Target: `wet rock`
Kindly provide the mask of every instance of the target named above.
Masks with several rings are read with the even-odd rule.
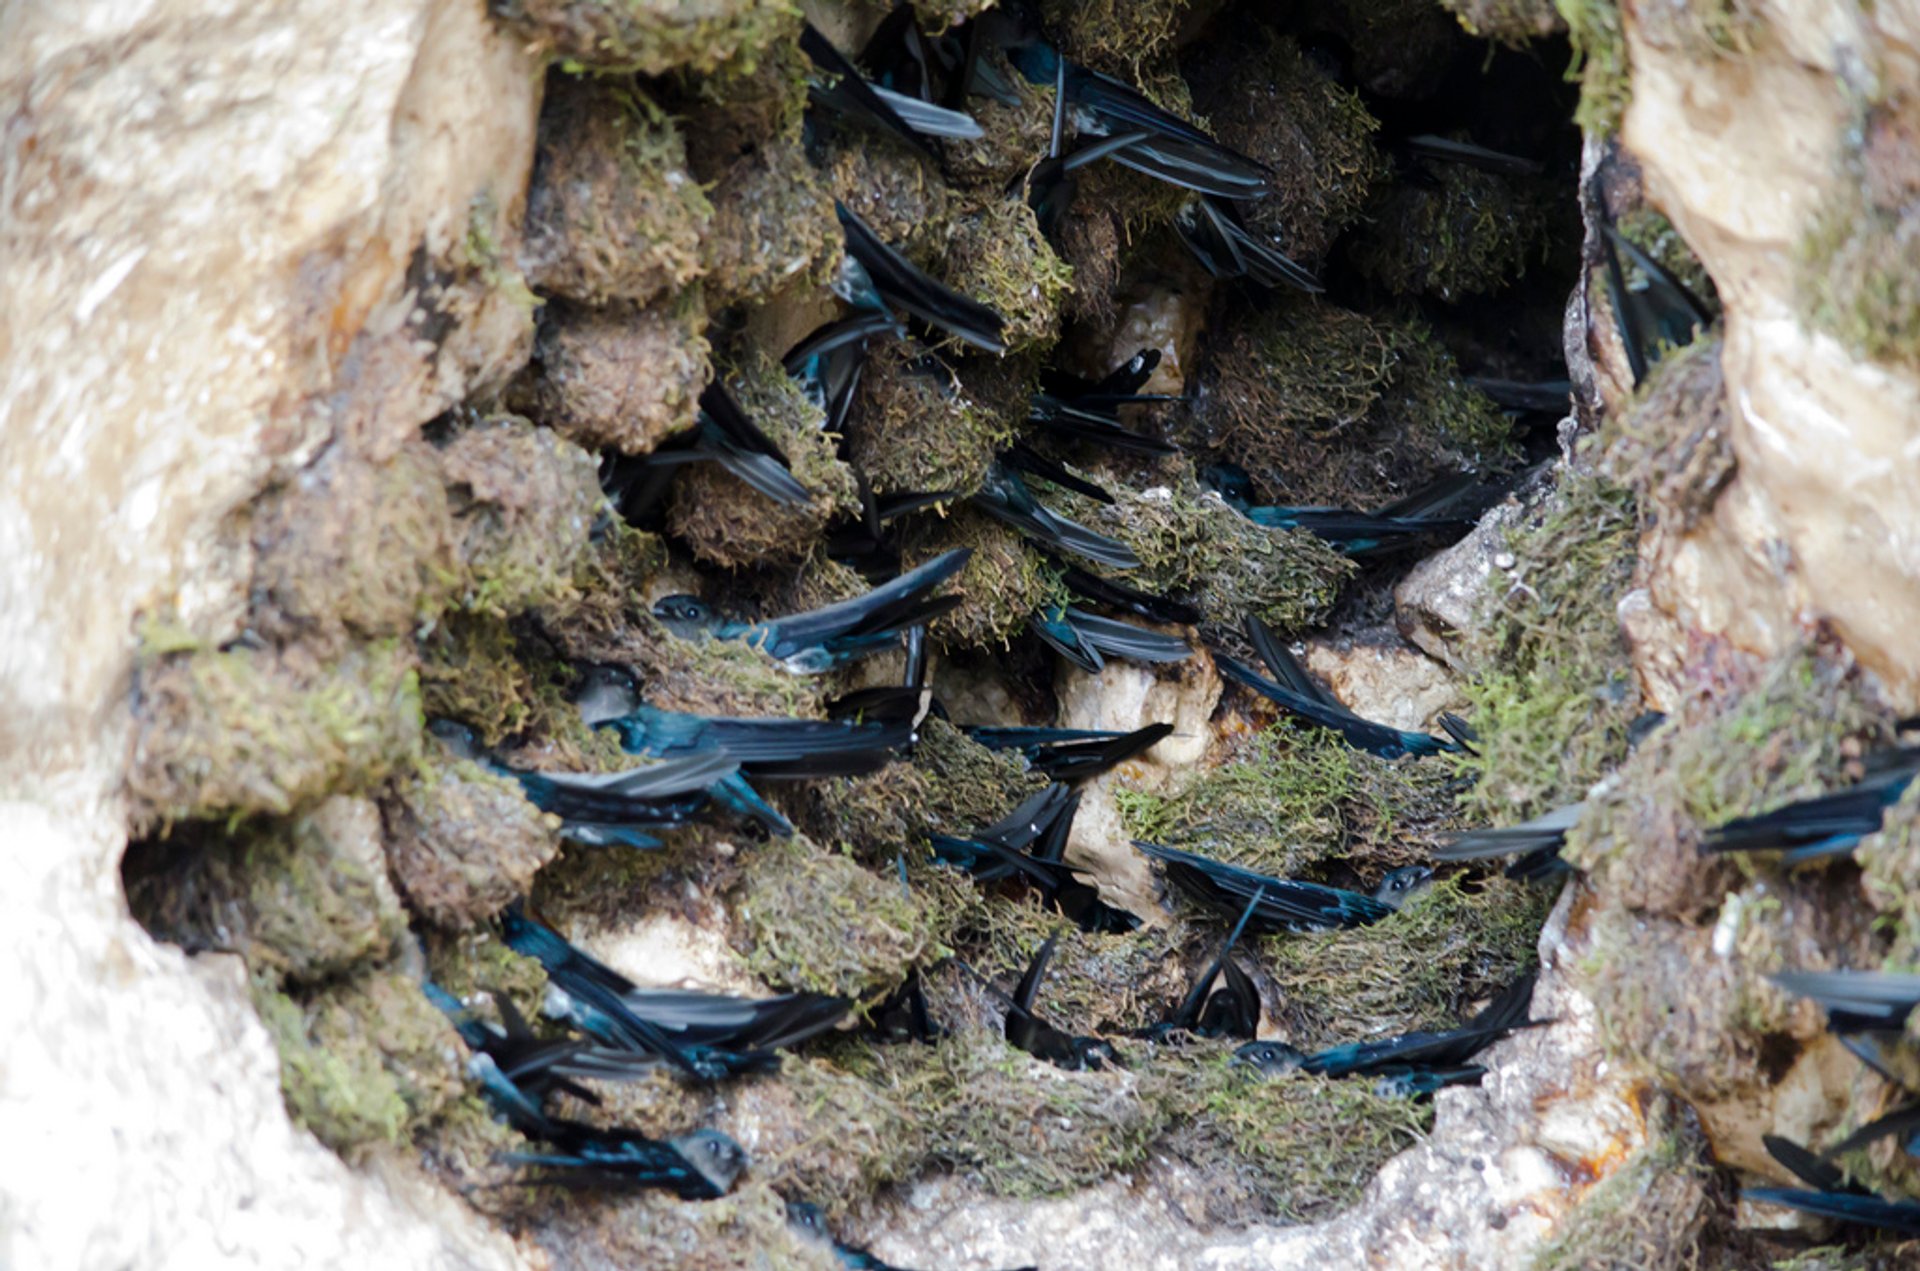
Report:
[[[516,384],[511,400],[516,408],[589,450],[611,448],[630,454],[650,453],[662,440],[695,425],[699,395],[711,375],[705,336],[705,306],[682,299],[642,308],[618,305],[595,309],[554,300],[544,308],[529,372]]]

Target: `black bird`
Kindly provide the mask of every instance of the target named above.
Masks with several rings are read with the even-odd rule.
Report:
[[[438,717],[428,722],[428,729],[452,755],[478,763],[491,772],[514,779],[535,807],[561,818],[564,837],[587,846],[623,846],[646,849],[662,845],[646,830],[683,826],[695,822],[712,805],[714,789],[738,773],[738,762],[722,750],[710,750],[620,772],[600,774],[540,772],[510,767],[487,754],[471,727]]]
[[[870,311],[860,311],[822,326],[804,338],[783,357],[783,367],[823,412],[827,433],[844,436],[845,422],[864,370],[866,342],[876,334],[896,334],[901,330],[890,314]]]
[[[1248,976],[1230,959],[1233,949],[1263,897],[1263,890],[1257,889],[1217,956],[1196,979],[1188,995],[1167,1019],[1145,1031],[1148,1038],[1163,1039],[1181,1031],[1208,1038],[1229,1037],[1253,1040],[1257,1035],[1261,1006],[1260,994]],[[1227,984],[1217,994],[1212,992],[1216,979],[1224,973]]]
[[[1082,879],[1078,871],[1064,860],[1065,847],[1081,797],[1058,782],[1029,797],[1001,821],[963,838],[938,834],[929,837],[937,860],[964,870],[983,883],[1020,879],[1084,930],[1120,933],[1139,926],[1138,917],[1104,903],[1096,887]]]
[[[1532,881],[1556,877],[1572,872],[1572,867],[1561,855],[1567,832],[1577,821],[1585,806],[1577,803],[1555,810],[1516,826],[1459,833],[1433,853],[1437,860],[1452,862],[1470,861],[1518,854],[1505,870],[1506,876]]]
[[[737,1142],[717,1130],[703,1129],[665,1141],[652,1139],[636,1131],[552,1119],[541,1136],[551,1151],[502,1153],[500,1160],[529,1167],[534,1172],[527,1182],[602,1189],[655,1188],[670,1190],[684,1200],[715,1199],[726,1195],[747,1166],[747,1156]]]
[[[1305,530],[1359,561],[1389,556],[1410,546],[1445,536],[1457,538],[1473,527],[1481,513],[1505,495],[1506,482],[1486,483],[1468,473],[1445,478],[1372,513],[1325,506],[1266,506],[1253,504],[1251,480],[1247,473],[1231,464],[1210,465],[1203,474],[1227,504],[1264,528]]]
[[[1453,163],[1500,175],[1529,176],[1540,174],[1544,167],[1540,162],[1490,149],[1465,141],[1433,134],[1421,134],[1406,138],[1404,144],[1406,154],[1412,159]]]
[[[833,1236],[823,1211],[817,1206],[808,1202],[790,1201],[787,1206],[788,1220],[795,1228],[811,1239],[829,1246],[842,1266],[852,1271],[906,1271],[881,1260],[866,1249],[846,1245]],[[1037,1271],[1034,1267],[1029,1266],[1018,1271]]]
[[[1915,1006],[1920,1004],[1920,975],[1887,972],[1843,971],[1790,971],[1777,973],[1768,977],[1787,992],[1813,999],[1827,1011],[1829,1029],[1837,1035],[1902,1029]]]
[[[1181,661],[1191,656],[1192,649],[1184,640],[1118,620],[1091,614],[1072,606],[1055,605],[1043,612],[1037,611],[1030,616],[1029,625],[1040,638],[1064,658],[1091,674],[1099,674],[1109,656],[1154,665]]]
[[[1365,926],[1389,916],[1432,881],[1432,870],[1421,866],[1402,867],[1387,874],[1372,896],[1306,881],[1284,880],[1177,849],[1135,840],[1134,845],[1148,856],[1165,864],[1168,879],[1191,897],[1223,914],[1238,914],[1252,900],[1254,930],[1302,932]]]
[[[1042,552],[1059,569],[1061,582],[1076,596],[1084,600],[1134,614],[1153,622],[1175,625],[1199,625],[1205,616],[1196,606],[1166,596],[1148,592],[1125,583],[1095,575],[1077,565],[1067,564],[1050,553]]]
[[[970,115],[933,104],[921,98],[873,83],[811,23],[803,23],[799,46],[820,73],[809,80],[809,100],[840,115],[879,126],[931,157],[923,136],[968,140],[983,136],[980,125]]]
[[[547,1009],[607,1046],[665,1057],[690,1076],[703,1080],[778,1068],[776,1050],[796,1044],[833,1027],[852,1005],[847,1000],[807,992],[759,1000],[675,990],[641,990],[625,977],[526,916],[517,903],[502,916],[503,934],[509,947],[542,963],[551,981]]]
[[[1457,738],[1445,739],[1367,721],[1347,709],[1303,670],[1257,616],[1247,615],[1247,631],[1253,646],[1281,682],[1269,681],[1245,665],[1223,654],[1216,655],[1216,663],[1224,674],[1275,702],[1289,713],[1320,726],[1338,731],[1350,746],[1390,759],[1408,755],[1421,756],[1466,750],[1466,744]]]
[[[1700,850],[1707,853],[1770,850],[1785,850],[1783,863],[1791,865],[1851,854],[1863,838],[1880,830],[1886,811],[1899,801],[1920,771],[1920,747],[1905,747],[1870,758],[1867,773],[1860,781],[1839,791],[1791,803],[1762,814],[1739,818],[1706,832]]]
[[[1374,1076],[1382,1079],[1382,1092],[1419,1096],[1449,1085],[1476,1082],[1485,1070],[1469,1062],[1490,1044],[1520,1029],[1542,1026],[1549,1022],[1527,1018],[1535,979],[1531,974],[1512,984],[1461,1028],[1443,1031],[1417,1031],[1373,1043],[1348,1043],[1306,1056],[1281,1042],[1256,1042],[1239,1048],[1236,1061],[1253,1066],[1270,1076],[1294,1070],[1327,1077]]]
[[[1230,201],[1203,194],[1185,205],[1176,215],[1174,225],[1184,246],[1211,276],[1221,279],[1245,277],[1267,290],[1288,287],[1314,295],[1325,290],[1313,273],[1287,256],[1275,242],[1252,231]]]
[[[918,968],[910,969],[900,986],[874,1009],[871,1019],[871,1030],[882,1040],[895,1043],[906,1042],[931,1043],[946,1035],[946,1030],[932,1019],[924,993]]]
[[[1743,1187],[1742,1196],[1747,1200],[1784,1207],[1839,1221],[1896,1231],[1909,1236],[1920,1236],[1920,1202],[1886,1200],[1847,1183],[1844,1173],[1799,1145],[1778,1136],[1763,1136],[1763,1142],[1773,1158],[1810,1187],[1803,1189],[1768,1187]]]
[[[971,726],[962,729],[974,740],[992,750],[1018,750],[1026,759],[1030,768],[1055,782],[1070,783],[1099,775],[1144,752],[1174,732],[1171,723],[1154,723],[1130,732],[1015,726]]]
[[[1074,1071],[1123,1066],[1110,1043],[1097,1037],[1072,1035],[1040,1019],[1032,1010],[1033,1003],[1058,939],[1057,934],[1049,937],[1034,957],[1012,995],[1004,1027],[1005,1038],[1013,1046],[1063,1069]]]
[[[1678,348],[1691,343],[1697,332],[1711,325],[1712,316],[1698,297],[1649,254],[1609,225],[1603,225],[1607,287],[1620,335],[1636,384],[1645,380],[1649,368],[1659,360],[1663,346]],[[1643,284],[1637,289],[1629,287],[1620,259],[1623,254],[1640,272]]]
[[[1056,371],[1045,375],[1041,390],[1031,398],[1028,420],[1063,440],[1089,442],[1112,449],[1150,455],[1178,453],[1178,445],[1126,429],[1121,423],[1118,412],[1122,406],[1159,403],[1180,400],[1176,395],[1140,393],[1162,359],[1158,349],[1142,349],[1103,379],[1089,382]]]
[[[856,308],[885,314],[896,308],[971,345],[996,354],[1007,352],[1002,336],[1006,319],[984,304],[956,292],[926,275],[876,234],[858,215],[836,200],[836,211],[844,232],[847,254],[836,290]]]
[[[778,445],[760,430],[719,380],[714,380],[701,393],[697,427],[648,454],[617,460],[610,469],[605,488],[610,498],[629,519],[637,519],[659,503],[678,468],[690,463],[716,462],[734,476],[777,503],[796,506],[810,502],[814,496],[791,472],[790,462]]]
[[[1566,379],[1536,382],[1523,382],[1483,376],[1468,376],[1470,386],[1485,394],[1501,407],[1510,411],[1549,413],[1562,417],[1570,410],[1573,391],[1572,381]]]
[[[819,674],[878,651],[896,646],[901,632],[932,620],[960,604],[958,595],[932,596],[933,592],[966,565],[972,550],[963,548],[941,554],[858,597],[794,615],[747,624],[720,619],[704,602],[690,595],[671,595],[656,602],[652,611],[675,636],[685,639],[738,639],[758,648],[796,674]]]
[[[1140,559],[1123,543],[1056,514],[1038,501],[1013,465],[1004,457],[992,465],[982,486],[969,500],[973,507],[1014,528],[1045,547],[1080,556],[1115,569],[1137,569]]]

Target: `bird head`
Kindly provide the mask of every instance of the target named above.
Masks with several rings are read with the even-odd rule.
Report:
[[[476,733],[471,727],[451,719],[436,717],[428,721],[427,730],[456,758],[472,760],[480,759],[483,749]]]
[[[1265,1076],[1285,1075],[1298,1069],[1304,1058],[1301,1052],[1285,1042],[1275,1041],[1255,1041],[1244,1044],[1236,1050],[1233,1064],[1254,1067]]]
[[[1425,866],[1408,866],[1391,871],[1383,879],[1373,895],[1375,899],[1393,909],[1398,910],[1410,899],[1430,887],[1434,876],[1432,869]]]
[[[662,598],[653,604],[652,613],[675,635],[684,639],[694,639],[709,634],[717,621],[711,609],[697,597],[685,594],[674,594]]]
[[[584,722],[590,726],[636,713],[640,705],[638,681],[628,668],[608,665],[594,665],[585,670],[572,696]]]
[[[673,1147],[687,1163],[709,1186],[715,1196],[725,1196],[748,1164],[747,1154],[740,1145],[724,1133],[710,1129],[700,1129],[672,1140]]]

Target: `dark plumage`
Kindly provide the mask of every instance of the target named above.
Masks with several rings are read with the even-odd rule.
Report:
[[[1121,1066],[1118,1056],[1109,1043],[1096,1037],[1072,1035],[1039,1018],[1031,1008],[1058,939],[1056,935],[1050,937],[1036,953],[1012,995],[1004,1026],[1004,1036],[1011,1045],[1060,1068],[1076,1071]]]
[[[1762,1139],[1770,1154],[1810,1188],[1743,1187],[1742,1197],[1749,1201],[1780,1206],[1840,1221],[1896,1231],[1909,1236],[1920,1236],[1920,1202],[1889,1201],[1847,1184],[1843,1173],[1803,1147],[1784,1138],[1768,1135]]]
[[[981,882],[995,883],[1018,880],[1040,892],[1041,896],[1086,931],[1128,932],[1139,925],[1138,917],[1104,903],[1095,887],[1064,861],[1065,847],[1081,797],[1064,785],[1056,783],[1026,799],[1001,821],[962,837],[934,834],[930,840],[937,860],[964,870]]]
[[[1030,768],[1056,782],[1068,783],[1096,776],[1146,751],[1174,732],[1172,724],[1154,723],[1130,732],[1029,727],[968,727],[962,730],[982,745],[995,750],[1017,750],[1027,758]]]
[[[855,213],[836,201],[836,211],[844,232],[847,254],[841,286],[844,297],[857,307],[873,310],[898,309],[973,346],[997,354],[1005,352],[1003,316],[987,306],[949,288],[925,274],[883,240]]]
[[[1400,905],[1431,881],[1432,871],[1423,867],[1408,867],[1390,872],[1371,896],[1306,881],[1279,879],[1178,849],[1135,840],[1135,847],[1165,866],[1168,879],[1194,899],[1223,914],[1239,914],[1250,902],[1254,930],[1303,932],[1368,925],[1391,915]]]
[[[1920,771],[1920,747],[1907,747],[1872,757],[1867,774],[1855,785],[1831,793],[1791,803],[1764,813],[1736,819],[1706,832],[1700,847],[1706,853],[1784,850],[1783,862],[1790,865],[1852,853],[1863,838],[1880,830],[1887,809],[1899,801]]]

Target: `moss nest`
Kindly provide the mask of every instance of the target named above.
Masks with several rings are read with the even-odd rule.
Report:
[[[951,228],[951,196],[938,171],[903,141],[875,130],[835,137],[824,152],[821,176],[833,197],[864,221],[877,236],[922,267],[937,270],[936,261],[944,253]]]
[[[1615,132],[1631,98],[1630,67],[1618,0],[1554,0],[1555,8],[1566,23],[1574,56],[1567,75],[1581,84],[1581,94],[1575,120],[1588,133],[1603,135]]]
[[[423,726],[412,650],[397,640],[351,645],[335,657],[320,658],[298,645],[278,653],[245,647],[172,653],[142,663],[136,674],[136,738],[126,783],[136,832],[191,819],[239,819],[258,813],[285,815],[330,793],[369,789],[418,752]]]
[[[982,64],[992,67],[1012,90],[1017,104],[1008,105],[991,96],[972,96],[967,103],[967,110],[979,124],[984,135],[978,139],[950,144],[945,147],[945,167],[955,186],[1002,195],[1049,151],[1053,105],[1052,88],[1031,85],[996,48],[983,47],[979,54]]]
[[[1246,467],[1263,499],[1286,505],[1380,506],[1454,471],[1497,467],[1510,460],[1510,423],[1490,399],[1466,383],[1453,359],[1423,322],[1414,317],[1370,317],[1309,298],[1288,296],[1247,321],[1235,322],[1213,346],[1202,372],[1202,391],[1185,424],[1188,444]]]
[[[986,305],[1007,319],[1002,336],[1011,353],[1050,347],[1059,340],[1063,301],[1073,285],[1073,273],[1042,237],[1034,213],[1023,198],[997,198],[956,218],[945,262],[945,282],[949,287]]]
[[[751,354],[726,375],[727,384],[748,416],[785,454],[794,477],[814,495],[808,503],[796,505],[779,504],[754,490],[715,462],[691,465],[676,478],[668,511],[668,529],[703,560],[728,568],[797,559],[817,540],[831,520],[859,514],[859,493],[853,471],[837,457],[836,439],[825,431],[823,412],[773,358]]]
[[[515,781],[491,774],[470,761],[433,758],[424,761],[419,772],[398,782],[383,807],[389,840],[389,859],[395,879],[413,908],[437,924],[458,929],[485,919],[528,890],[536,874],[558,850],[553,821],[528,802]]]
[[[573,443],[515,416],[498,414],[458,430],[439,453],[456,522],[458,555],[467,579],[458,604],[469,611],[510,616],[563,595],[588,546],[589,532],[604,505],[594,458]]]
[[[692,6],[674,0],[492,0],[491,10],[503,22],[560,59],[601,70],[656,75],[678,68],[709,72],[730,61],[749,62],[771,44],[794,34],[793,9],[779,0],[716,0]]]
[[[254,974],[312,984],[366,962],[382,960],[406,934],[406,917],[387,879],[378,809],[367,799],[336,795],[289,819],[257,820],[229,834],[203,824],[131,848],[123,868],[130,908],[148,932],[192,950],[219,949],[241,954]]]
[[[1065,597],[1064,589],[1040,555],[1028,548],[1018,532],[968,507],[961,507],[940,518],[922,518],[902,533],[903,560],[911,567],[947,550],[970,548],[973,554],[949,586],[963,597],[960,606],[934,621],[929,632],[944,649],[1002,649],[1025,628],[1029,615]]]
[[[1284,252],[1307,266],[1321,260],[1336,237],[1365,211],[1375,187],[1389,175],[1387,156],[1373,141],[1378,126],[1355,92],[1339,85],[1305,58],[1293,40],[1261,31],[1239,42],[1213,41],[1189,55],[1186,66],[1189,82],[1196,86],[1196,104],[1206,110],[1221,141],[1273,169],[1269,196],[1241,206],[1251,229],[1277,237]]]
[[[1447,302],[1500,290],[1524,276],[1530,266],[1546,263],[1553,247],[1567,243],[1576,232],[1558,181],[1543,177],[1515,177],[1486,172],[1465,164],[1438,162],[1429,165],[1433,184],[1405,180],[1394,183],[1369,209],[1366,225],[1349,246],[1349,258],[1364,277],[1397,295],[1427,294]]]
[[[704,193],[687,170],[684,144],[671,122],[636,89],[610,80],[585,79],[556,70],[550,75],[528,195],[523,259],[528,281],[536,290],[594,304],[620,299],[642,304],[699,278],[702,267],[699,242],[713,215]]]
[[[1920,130],[1914,129],[1911,103],[1890,102],[1870,109],[1845,136],[1833,181],[1798,246],[1798,304],[1812,325],[1833,335],[1857,355],[1909,370],[1920,367],[1920,283],[1911,264],[1920,254]]]
[[[1419,1029],[1450,1028],[1535,967],[1538,936],[1554,897],[1553,892],[1494,876],[1479,884],[1444,878],[1383,921],[1355,929],[1270,937],[1261,943],[1266,967],[1279,996],[1275,1019],[1293,1045],[1308,1053],[1347,1041],[1377,1039]]]
[[[1549,37],[1566,31],[1566,23],[1551,0],[1441,0],[1442,5],[1455,16],[1463,30],[1472,36],[1495,41],[1511,48],[1524,48],[1529,42]]]
[[[697,179],[708,185],[720,180],[735,161],[762,149],[791,145],[802,140],[811,63],[794,39],[781,39],[754,53],[733,57],[709,73],[681,71],[655,83],[685,139],[690,166]]]
[[[904,968],[913,965],[928,951],[927,920],[917,899],[903,891],[897,879],[877,876],[845,856],[818,847],[803,836],[764,844],[745,854],[730,902],[738,932],[737,943],[755,977],[776,986],[855,998],[870,997],[896,986]]]
[[[1582,799],[1588,788],[1627,754],[1627,727],[1643,711],[1616,605],[1630,583],[1638,547],[1634,507],[1629,493],[1592,474],[1564,473],[1557,487],[1508,534],[1507,549],[1516,562],[1509,571],[1492,573],[1464,653],[1475,672],[1467,687],[1471,718],[1481,737],[1478,755],[1461,761],[1478,779],[1464,800],[1472,823],[1508,826]],[[1541,755],[1559,756],[1555,764],[1540,763]]]
[[[976,402],[950,369],[917,345],[899,340],[872,345],[847,423],[849,457],[879,495],[950,490],[964,496],[978,490],[995,455],[1011,440],[1027,409],[1022,402],[1018,417],[1010,417]]]
[[[1341,584],[1354,570],[1350,561],[1306,531],[1269,529],[1253,523],[1201,486],[1184,464],[1171,482],[1143,489],[1123,485],[1114,489],[1115,503],[1101,506],[1079,494],[1060,497],[1061,512],[1125,543],[1142,563],[1126,577],[1132,586],[1194,597],[1205,614],[1227,623],[1251,612],[1281,631],[1293,631],[1324,622],[1337,598]]]
[[[1039,11],[1047,33],[1067,58],[1132,83],[1149,77],[1158,63],[1171,54],[1182,23],[1192,5],[1192,0],[1146,0],[1131,4],[1121,0],[1040,0]]]
[[[567,1204],[541,1216],[530,1231],[530,1238],[560,1266],[671,1267],[681,1271],[834,1271],[842,1265],[827,1244],[811,1242],[787,1220],[785,1199],[766,1183],[748,1178],[724,1198],[693,1203],[676,1202],[671,1196],[641,1194],[599,1198],[599,1204]]]
[[[714,211],[712,230],[704,240],[706,285],[716,307],[740,301],[762,301],[790,287],[821,287],[831,282],[840,267],[844,239],[828,192],[797,142],[765,145],[733,161],[708,190]]]
[[[789,715],[818,717],[822,712],[822,697],[831,687],[818,678],[792,675],[763,653],[744,642],[708,639],[684,640],[673,635],[651,615],[636,618],[625,647],[632,656],[628,660],[640,674],[647,703],[666,709],[716,716]]]
[[[400,1144],[462,1098],[464,1052],[448,1021],[427,1001],[417,984],[401,975],[381,971],[301,996],[290,996],[255,977],[253,1002],[280,1054],[281,1086],[291,1116],[335,1150],[350,1157],[369,1144]]]
[[[1734,474],[1736,464],[1721,357],[1722,339],[1716,335],[1695,341],[1658,362],[1628,410],[1610,414],[1604,423],[1601,444],[1604,468],[1609,477],[1632,491],[1639,508],[1659,510],[1668,529],[1683,533],[1693,528],[1709,511]]]
[[[435,454],[425,443],[413,438],[382,462],[335,444],[291,482],[263,496],[252,513],[254,630],[277,641],[312,634],[328,639],[344,632],[367,639],[402,635],[438,616],[459,578],[454,552],[454,527]]]
[[[708,316],[699,289],[692,289],[644,308],[623,303],[594,308],[557,300],[545,305],[537,328],[532,363],[510,390],[509,403],[580,446],[636,454],[649,453],[668,437],[695,425],[698,398],[711,374],[705,330]]]

